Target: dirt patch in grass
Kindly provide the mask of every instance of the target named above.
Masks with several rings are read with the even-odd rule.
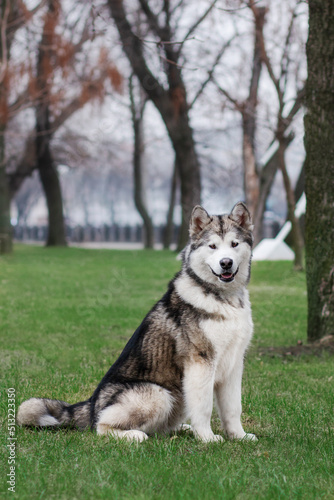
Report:
[[[268,355],[272,357],[280,357],[299,356],[303,354],[307,354],[321,356],[324,352],[328,352],[330,354],[334,355],[334,335],[328,335],[319,340],[309,344],[304,344],[300,339],[296,345],[285,347],[275,347],[259,348],[259,356]]]

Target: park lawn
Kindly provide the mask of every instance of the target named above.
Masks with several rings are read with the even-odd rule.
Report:
[[[254,339],[245,364],[243,391],[243,420],[246,430],[259,436],[259,442],[231,442],[203,444],[186,434],[168,437],[154,437],[139,445],[115,441],[111,438],[98,436],[91,431],[16,429],[16,497],[22,499],[40,498],[69,499],[277,499],[334,499],[334,450],[333,391],[334,377],[333,358],[324,352],[320,355],[282,356],[275,353],[260,355],[261,348],[293,345],[306,337],[306,304],[305,275],[294,273],[290,262],[262,262],[253,264],[250,289],[255,327]],[[17,404],[32,396],[58,398],[72,403],[87,399],[149,309],[164,293],[167,283],[180,266],[172,252],[56,249],[17,245],[13,256],[0,257],[1,409],[1,497],[9,498],[12,493],[7,491],[6,476],[9,472],[7,440],[7,388],[15,388]],[[217,416],[213,415],[213,427],[218,431]]]

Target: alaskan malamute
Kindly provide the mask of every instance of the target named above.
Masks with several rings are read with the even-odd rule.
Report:
[[[228,438],[257,440],[255,436],[245,432],[240,421],[241,411],[241,386],[244,356],[251,339],[253,326],[247,286],[250,276],[253,227],[248,209],[243,203],[237,203],[228,215],[211,216],[199,205],[193,209],[190,224],[190,241],[182,254],[183,266],[170,283],[166,293],[147,315],[125,347],[119,358],[110,368],[88,401],[72,404],[57,400],[32,398],[22,403],[18,411],[17,420],[20,425],[41,426],[74,426],[80,428],[90,426],[100,434],[109,434],[117,438],[140,441],[147,439],[150,434],[169,432],[183,428],[191,430],[197,438],[205,442],[222,441],[224,437],[213,433],[210,423],[214,396],[224,432]],[[188,420],[191,425],[183,425]]]

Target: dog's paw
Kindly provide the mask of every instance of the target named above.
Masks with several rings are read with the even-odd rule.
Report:
[[[212,434],[214,435],[205,442],[223,442],[225,441],[223,437],[220,435],[216,435]]]
[[[148,439],[148,435],[142,431],[136,430],[128,430],[123,432],[122,438],[126,439],[127,441],[134,442],[142,442]]]
[[[220,435],[214,435],[212,441],[215,442],[223,442],[225,441],[223,437]]]
[[[251,441],[255,442],[259,440],[258,439],[254,434],[249,433],[245,433],[242,435],[231,435],[228,437],[232,440],[247,441]]]
[[[191,425],[187,424],[184,424],[184,423],[180,425],[177,430],[180,431],[193,432],[193,429]]]
[[[257,442],[258,440],[258,439],[255,434],[250,433],[246,433],[244,437],[243,436],[242,440],[249,441]]]
[[[220,435],[216,435],[212,433],[212,434],[205,436],[198,436],[201,441],[205,443],[218,442],[223,442],[225,441],[223,437]]]

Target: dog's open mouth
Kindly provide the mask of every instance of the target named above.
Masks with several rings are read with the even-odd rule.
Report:
[[[233,273],[228,272],[224,272],[220,274],[216,274],[211,268],[212,273],[219,278],[219,280],[226,283],[231,282],[235,279],[234,278],[238,272],[239,268],[239,266],[236,271]]]

